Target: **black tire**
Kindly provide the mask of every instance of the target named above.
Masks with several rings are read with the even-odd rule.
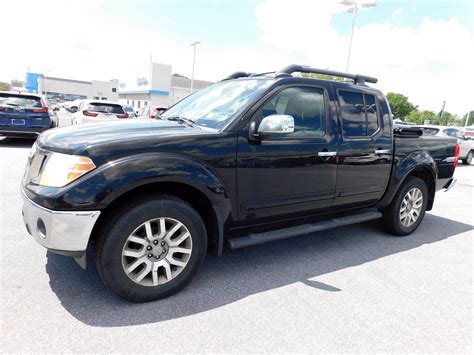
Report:
[[[465,160],[464,158],[462,161],[462,163],[465,165],[470,165],[472,161],[472,156],[473,154],[471,150],[467,155]]]
[[[200,216],[189,204],[175,197],[164,195],[159,195],[151,199],[141,200],[126,208],[116,212],[99,234],[95,244],[95,258],[97,269],[104,283],[120,296],[134,302],[148,302],[167,297],[176,293],[188,284],[197,273],[206,256],[207,246],[207,235],[205,226]],[[127,275],[122,264],[122,249],[129,235],[139,226],[147,221],[159,217],[169,217],[179,221],[185,225],[192,237],[192,251],[186,265],[176,277],[161,285],[155,286],[143,286],[131,280]]]
[[[382,211],[383,215],[382,221],[385,229],[396,236],[405,236],[417,229],[423,219],[425,213],[428,200],[428,189],[425,182],[422,179],[414,177],[408,177],[405,181],[397,193],[389,206],[388,206]],[[408,227],[402,224],[400,217],[400,211],[402,202],[407,193],[414,188],[418,188],[421,192],[423,197],[421,210],[417,219],[413,224]]]

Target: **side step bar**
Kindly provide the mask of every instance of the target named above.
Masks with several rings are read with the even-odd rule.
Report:
[[[381,218],[382,214],[376,210],[348,216],[335,218],[312,224],[306,224],[299,226],[287,228],[266,232],[235,238],[228,240],[229,249],[237,249],[287,238],[311,233],[334,228],[353,224]]]

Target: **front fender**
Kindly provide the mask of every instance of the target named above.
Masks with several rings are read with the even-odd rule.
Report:
[[[107,163],[82,178],[56,199],[56,204],[59,209],[67,210],[80,208],[83,210],[104,209],[114,200],[121,195],[137,187],[152,183],[163,182],[179,182],[192,186],[206,195],[214,206],[218,206],[224,210],[230,210],[230,203],[228,199],[228,194],[223,183],[214,171],[203,163],[178,154],[164,153],[145,153],[121,158]]]
[[[384,195],[378,204],[378,207],[382,208],[390,204],[405,179],[413,172],[420,169],[425,169],[429,171],[432,176],[435,183],[439,172],[438,171],[437,164],[429,152],[425,151],[415,151],[405,155],[395,156],[390,182]]]

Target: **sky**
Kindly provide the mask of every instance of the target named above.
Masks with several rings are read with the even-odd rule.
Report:
[[[151,56],[154,62],[172,64],[173,72],[191,77],[193,50],[188,44],[197,40],[203,43],[197,47],[195,78],[216,81],[235,71],[263,72],[277,70],[289,64],[302,64],[325,69],[345,71],[351,28],[352,16],[338,0],[180,0],[124,0],[84,1],[15,0],[2,3],[2,50],[0,56],[0,80],[23,79],[28,70],[52,76],[83,80],[111,80],[132,81],[145,72]],[[410,101],[421,108],[438,112],[445,100],[447,111],[461,115],[474,108],[474,93],[471,86],[474,76],[474,1],[466,0],[439,1],[435,0],[377,0],[377,6],[363,9],[357,14],[349,72],[376,76],[380,81],[375,85],[384,92],[398,92],[408,96]]]

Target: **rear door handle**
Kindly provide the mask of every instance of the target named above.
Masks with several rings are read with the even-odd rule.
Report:
[[[375,154],[389,154],[392,152],[388,149],[376,149],[375,152]]]
[[[326,151],[320,151],[322,152],[318,152],[318,156],[321,157],[329,157],[336,156],[337,154],[337,152],[333,151],[334,152]]]

